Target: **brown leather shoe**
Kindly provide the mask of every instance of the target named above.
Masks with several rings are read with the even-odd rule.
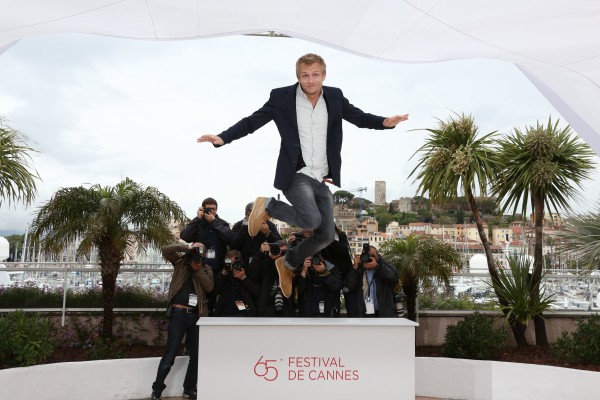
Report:
[[[292,292],[292,285],[293,271],[286,267],[284,263],[284,257],[280,257],[275,260],[275,264],[279,277],[279,285],[281,289],[283,296],[290,299]]]
[[[252,211],[248,219],[248,231],[249,235],[253,237],[258,234],[263,223],[270,219],[270,215],[265,209],[268,198],[264,197],[258,197],[255,201],[253,206]]]

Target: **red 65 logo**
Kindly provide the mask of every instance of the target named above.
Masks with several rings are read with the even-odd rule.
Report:
[[[261,356],[259,360],[256,363],[254,367],[254,372],[256,376],[261,377],[268,381],[274,381],[278,376],[278,372],[277,368],[270,364],[274,363],[278,360],[263,360],[264,356]]]

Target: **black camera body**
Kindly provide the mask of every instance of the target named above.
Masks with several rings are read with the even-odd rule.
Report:
[[[203,208],[203,213],[206,214],[210,214],[212,213],[212,209],[210,208]]]
[[[225,267],[228,269],[230,269],[238,271],[242,271],[244,268],[243,261],[238,259],[232,262],[230,259],[226,259],[225,262]]]
[[[373,259],[372,258],[369,252],[370,252],[370,246],[368,243],[364,243],[362,252],[360,256],[360,262],[363,263],[367,263],[371,261]]]
[[[291,240],[290,243],[290,247],[294,247],[296,246],[305,238],[302,232],[295,232],[290,235],[296,240]]]
[[[238,271],[242,271],[244,268],[242,260],[235,260],[232,265],[232,269]]]
[[[202,263],[204,259],[204,248],[202,247],[192,247],[194,248],[190,248],[185,251],[184,257],[193,262],[198,263]]]
[[[270,251],[269,249],[270,254],[276,256],[281,254],[281,255],[285,254],[285,250],[283,250],[281,249],[281,245],[278,243],[268,243],[269,247]]]
[[[311,264],[312,266],[317,265],[319,265],[323,263],[323,259],[321,257],[317,256],[313,256],[311,259]]]

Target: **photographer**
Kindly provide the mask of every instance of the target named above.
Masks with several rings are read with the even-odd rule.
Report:
[[[220,218],[217,213],[218,204],[215,199],[209,197],[203,200],[201,207],[198,208],[197,215],[185,228],[180,234],[180,238],[188,243],[196,242],[200,242],[204,244],[206,251],[206,255],[205,264],[209,265],[215,272],[220,271],[224,264],[224,257],[227,250],[227,245],[231,238],[232,234],[228,223]]]
[[[167,343],[165,352],[159,363],[156,379],[152,386],[151,400],[160,400],[163,391],[166,387],[164,382],[173,364],[184,335],[187,337],[186,342],[189,347],[189,362],[183,385],[184,390],[183,394],[184,398],[196,399],[197,393],[198,333],[197,321],[200,316],[208,316],[207,294],[213,290],[213,270],[204,263],[205,250],[202,243],[196,242],[191,245],[176,243],[162,247],[162,255],[173,264],[174,269],[168,294],[168,305],[167,314],[169,319],[167,333]]]
[[[275,260],[285,255],[288,249],[288,243],[282,240],[270,244],[265,242],[261,246],[260,250],[254,257],[248,269],[248,276],[252,276],[255,281],[259,283],[259,296],[257,302],[257,316],[262,317],[290,317],[294,316],[294,304],[292,299],[284,297],[279,286],[278,274],[275,265]]]
[[[235,250],[230,250],[225,257],[225,265],[220,273],[215,276],[215,284],[214,291],[216,294],[216,299],[215,308],[212,315],[219,317],[245,317],[256,316],[256,311],[255,300],[259,295],[259,288],[258,284],[248,277],[239,251]]]
[[[185,228],[180,234],[180,238],[188,243],[199,242],[204,244],[206,252],[205,264],[211,267],[213,271],[213,275],[217,275],[224,266],[224,260],[227,249],[227,245],[231,238],[231,231],[228,223],[217,215],[217,201],[210,197],[203,200],[201,207],[197,210],[197,215]],[[209,312],[211,315],[215,305],[215,293],[209,294]]]
[[[230,248],[240,251],[245,265],[249,265],[252,260],[252,258],[260,249],[261,244],[265,242],[273,243],[282,239],[277,230],[276,226],[269,220],[263,222],[257,235],[253,237],[248,234],[248,218],[252,210],[254,203],[252,202],[247,204],[245,208],[245,215],[244,219],[235,223],[231,230]]]
[[[393,290],[399,279],[399,275],[395,268],[379,255],[375,247],[364,244],[362,254],[355,256],[353,267],[347,274],[344,284],[344,290],[347,294],[347,301],[350,303],[347,308],[349,312],[348,317],[385,318],[397,317]]]
[[[297,276],[297,280],[299,304],[299,316],[304,317],[339,317],[340,303],[340,293],[343,283],[339,269],[329,262],[323,259],[319,253],[314,256],[306,258],[301,271]]]

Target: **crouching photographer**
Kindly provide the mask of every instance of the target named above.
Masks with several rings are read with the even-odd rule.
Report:
[[[215,285],[214,290],[217,296],[214,310],[212,315],[220,317],[246,317],[256,316],[256,311],[255,300],[259,295],[259,285],[251,278],[246,273],[246,269],[242,259],[241,251],[236,250],[232,250],[225,254],[225,265],[220,272],[215,277]]]
[[[197,399],[197,388],[198,338],[198,328],[196,324],[200,316],[208,316],[208,303],[207,294],[213,290],[213,273],[211,268],[204,263],[205,253],[204,244],[197,242],[190,245],[177,243],[172,244],[162,247],[162,253],[164,258],[171,262],[174,268],[168,294],[168,304],[167,315],[169,319],[167,331],[167,343],[165,351],[159,363],[156,379],[152,385],[151,400],[160,400],[163,391],[166,387],[165,380],[173,364],[183,337],[186,336],[186,342],[189,347],[189,362],[183,384],[183,398]]]
[[[249,267],[248,275],[254,278],[258,283],[260,288],[257,303],[257,316],[262,317],[292,317],[294,314],[294,305],[293,300],[283,296],[280,288],[278,274],[275,265],[275,260],[285,255],[288,249],[288,243],[282,240],[272,243],[263,243],[259,251],[253,259]]]
[[[343,292],[347,295],[346,299],[351,303],[348,317],[387,318],[397,317],[394,295],[394,289],[398,282],[399,275],[396,269],[379,255],[375,247],[364,244],[362,253],[354,257],[353,267],[348,273],[344,282]]]
[[[299,316],[304,317],[339,317],[340,303],[340,291],[343,284],[340,271],[335,265],[323,259],[320,253],[305,259],[302,269],[297,277],[298,294],[299,304]]]

